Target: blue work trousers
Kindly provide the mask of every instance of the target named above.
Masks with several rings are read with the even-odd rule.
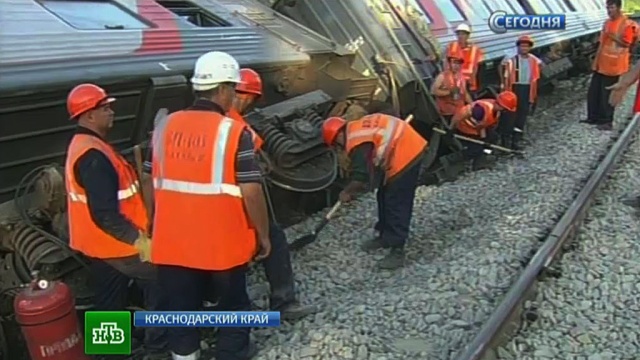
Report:
[[[408,238],[415,194],[418,182],[421,164],[421,159],[417,159],[409,168],[405,169],[385,185],[382,181],[377,190],[378,220],[375,226],[375,230],[379,232],[383,243],[385,247],[394,248],[403,248]]]

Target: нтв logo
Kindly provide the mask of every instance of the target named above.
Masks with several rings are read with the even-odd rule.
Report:
[[[85,353],[88,355],[127,355],[131,354],[131,313],[126,311],[90,311],[85,313]]]

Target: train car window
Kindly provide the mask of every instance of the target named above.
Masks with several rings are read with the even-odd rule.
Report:
[[[563,13],[564,11],[560,5],[554,0],[547,0],[545,3],[550,9],[553,13]]]
[[[39,3],[48,11],[66,23],[75,28],[81,30],[109,30],[132,29],[143,29],[151,27],[147,23],[123,7],[110,0],[105,0],[101,1],[95,0],[40,0]]]
[[[548,14],[552,12],[541,0],[530,0],[529,2],[536,14]]]
[[[448,0],[436,0],[434,1],[448,22],[455,22],[466,21],[466,19],[459,9],[454,5],[452,1]]]
[[[523,14],[527,12],[517,3],[514,3],[510,1],[506,0],[482,0],[483,2],[492,12],[497,11],[503,11],[509,14]]]
[[[460,3],[464,11],[466,15],[467,13],[467,18],[473,18],[468,14],[472,13],[476,13],[476,16],[483,19],[487,19],[491,16],[492,11],[486,4],[482,3],[477,0],[460,0]]]
[[[220,27],[231,26],[231,24],[200,7],[196,4],[189,1],[175,0],[156,0],[156,2],[175,14],[183,20],[193,25],[200,27]]]
[[[573,6],[573,5],[570,0],[562,0],[562,1],[565,5],[565,7],[569,9],[568,11],[574,12],[578,10]]]

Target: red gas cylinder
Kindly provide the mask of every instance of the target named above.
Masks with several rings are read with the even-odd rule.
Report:
[[[16,296],[14,303],[14,308],[17,322],[21,327],[32,360],[90,360],[84,352],[84,342],[78,324],[74,298],[68,286],[61,282],[49,282],[45,280],[34,280],[28,287]]]

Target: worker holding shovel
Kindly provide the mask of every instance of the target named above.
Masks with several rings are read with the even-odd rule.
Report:
[[[408,237],[414,199],[422,160],[427,148],[427,141],[403,120],[390,115],[393,110],[386,108],[381,111],[347,123],[342,117],[331,117],[324,122],[322,129],[323,138],[326,144],[348,154],[351,162],[350,181],[339,196],[341,203],[349,202],[357,195],[371,189],[373,185],[377,185],[378,221],[375,227],[378,236],[362,245],[365,250],[387,248],[391,251],[379,264],[380,268],[392,270],[404,266],[404,248]],[[381,176],[375,176],[379,172]]]
[[[516,108],[517,102],[517,97],[512,91],[505,91],[497,95],[496,100],[485,99],[477,100],[472,103],[461,108],[452,118],[452,128],[456,129],[458,133],[466,137],[477,140],[481,142],[494,143],[497,139],[497,135],[495,132],[500,116],[500,112],[504,110],[513,112]],[[466,141],[464,154],[467,159],[472,161],[474,170],[490,167],[484,152],[486,147],[475,142]]]

